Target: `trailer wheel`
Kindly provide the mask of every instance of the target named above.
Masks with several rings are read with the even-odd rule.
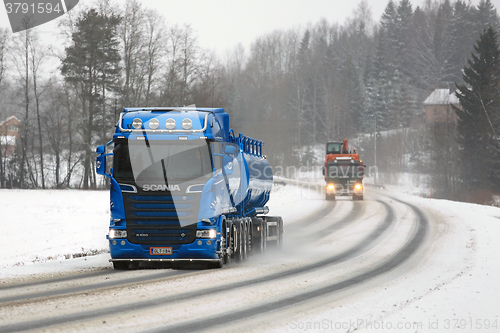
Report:
[[[279,218],[279,224],[278,241],[277,247],[281,252],[283,245],[283,235],[284,231],[283,220],[280,216]]]
[[[268,241],[270,246],[279,250],[283,249],[282,248],[283,238],[283,231],[284,233],[283,225],[283,221],[281,217],[266,217],[266,221],[267,225],[268,233],[266,236],[266,240]]]
[[[117,270],[128,270],[129,268],[129,263],[125,261],[114,261],[113,264],[113,268]]]
[[[252,247],[253,240],[252,227],[251,219],[250,218],[246,218],[248,219],[245,219],[246,241],[246,258],[253,254]]]
[[[234,237],[234,257],[238,262],[242,262],[244,259],[244,229],[243,225],[241,221],[237,221],[235,228]]]
[[[243,260],[247,259],[249,255],[249,238],[247,225],[245,220],[243,221],[242,222],[242,226],[243,234],[242,238],[243,238],[242,244],[243,254]]]
[[[252,253],[261,253],[265,251],[265,230],[264,223],[263,219],[259,218],[253,218],[252,229]]]

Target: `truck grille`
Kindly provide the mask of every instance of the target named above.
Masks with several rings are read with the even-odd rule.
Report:
[[[155,193],[151,194],[140,191],[139,193],[130,193],[122,192],[124,203],[127,226],[128,241],[135,244],[160,245],[186,244],[194,242],[196,235],[196,227],[200,198],[200,194],[196,193],[185,195],[178,195],[172,196],[169,192]],[[183,225],[182,227],[178,218],[182,219]]]

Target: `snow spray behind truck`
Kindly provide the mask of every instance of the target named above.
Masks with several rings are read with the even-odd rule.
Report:
[[[113,138],[107,145],[114,144],[113,153],[106,153],[105,145],[97,147],[97,173],[110,178],[110,226],[108,236],[112,263],[115,269],[126,269],[141,262],[163,262],[204,261],[215,267],[222,267],[231,258],[240,262],[252,253],[265,251],[267,244],[281,248],[283,237],[283,223],[281,217],[266,216],[269,210],[266,206],[271,192],[273,177],[271,167],[262,152],[263,142],[241,135],[235,136],[233,130],[229,130],[229,116],[223,109],[187,107],[183,108],[125,108],[120,115]],[[106,156],[113,156],[112,169],[106,170]]]

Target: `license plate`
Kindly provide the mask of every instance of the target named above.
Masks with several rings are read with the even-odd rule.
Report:
[[[172,253],[172,248],[170,247],[151,247],[150,250],[150,254],[153,255],[171,255]]]

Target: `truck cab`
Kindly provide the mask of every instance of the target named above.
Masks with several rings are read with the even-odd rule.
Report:
[[[326,161],[323,170],[326,182],[325,195],[326,200],[335,200],[336,196],[352,196],[352,200],[363,200],[363,185],[362,183],[364,170],[364,166],[355,150],[349,152],[347,139],[344,139],[343,142],[328,142],[326,145]]]

